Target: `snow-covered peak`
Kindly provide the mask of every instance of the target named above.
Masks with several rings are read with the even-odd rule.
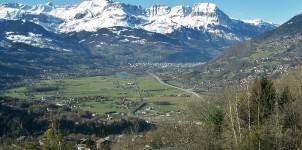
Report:
[[[50,2],[48,3],[47,3],[44,5],[40,4],[36,5],[31,8],[31,11],[39,14],[43,12],[50,12],[54,9],[57,8]]]
[[[150,8],[146,9],[139,6],[128,5],[110,0],[86,0],[76,5],[60,6],[56,6],[51,3],[48,3],[44,5],[39,4],[32,7],[16,3],[0,5],[0,19],[24,19],[41,25],[46,29],[51,31],[60,32],[89,31],[95,31],[99,29],[120,26],[134,28],[138,28],[157,33],[168,34],[178,30],[183,27],[218,34],[224,35],[217,30],[222,27],[230,29],[235,28],[240,28],[237,26],[239,22],[241,27],[248,24],[254,26],[261,27],[269,25],[260,20],[248,21],[244,23],[235,19],[231,19],[218,8],[215,4],[209,3],[198,3],[191,7],[179,6],[171,7],[163,5],[154,5]]]
[[[157,16],[161,16],[166,15],[170,12],[171,8],[167,6],[163,5],[153,5],[150,9],[149,7],[148,14],[150,17]]]
[[[192,9],[191,7],[177,6],[176,6],[172,8],[170,12],[170,17],[178,17],[176,16],[180,17],[184,17],[189,15],[190,13],[191,15]]]
[[[264,22],[263,20],[259,19],[256,19],[252,20],[244,20],[242,21],[251,25],[260,27],[263,26],[271,28],[274,28],[279,26],[280,25],[268,22]]]
[[[215,13],[217,8],[216,4],[208,3],[198,3],[193,6],[193,10],[194,12],[205,13]]]
[[[110,0],[92,0],[90,1],[84,1],[79,4],[80,7],[94,7],[105,6],[111,3],[114,3]]]
[[[51,7],[55,5],[51,2],[47,2],[45,5]]]
[[[243,22],[253,25],[259,26],[260,25],[264,23],[261,19],[256,19],[252,20],[243,20]]]
[[[26,5],[18,3],[7,3],[5,4],[0,4],[0,7],[12,8],[21,9],[29,9],[30,7]]]

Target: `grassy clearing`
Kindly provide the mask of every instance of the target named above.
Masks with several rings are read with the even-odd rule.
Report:
[[[181,87],[183,86],[183,84],[179,82],[171,80],[170,80],[168,81],[167,82],[167,83],[174,86]]]
[[[94,101],[90,101],[88,102],[83,102],[81,105],[81,109],[83,110],[87,110],[89,111],[98,113],[111,112],[115,111],[116,112],[125,112],[130,111],[124,107],[120,106],[122,105],[118,105],[114,102],[116,101],[104,102],[98,102]]]
[[[185,106],[186,103],[196,101],[193,98],[189,97],[150,97],[145,99],[148,103],[143,109],[145,109],[149,107],[152,107],[157,110],[164,111],[169,111],[179,109]],[[166,102],[171,103],[168,105],[162,105],[158,104],[161,102]]]
[[[250,58],[254,59],[252,58],[257,59],[266,58],[273,54],[273,52],[267,51],[263,51],[257,50],[257,53],[256,53],[248,57]]]
[[[129,82],[133,82],[133,80],[129,78],[130,79],[124,79],[116,78],[112,76],[98,76],[96,77],[92,77],[73,79],[66,79],[46,80],[42,80],[35,83],[33,83],[37,86],[42,85],[57,85],[59,86],[59,90],[44,92],[31,92],[30,94],[34,95],[35,98],[48,97],[50,97],[57,96],[59,92],[61,96],[71,98],[81,97],[94,96],[105,96],[114,98],[123,96],[123,93],[128,92],[126,93],[128,97],[132,97],[137,96],[137,92],[136,92],[134,87],[131,87],[127,86],[128,81]],[[25,98],[29,98],[25,96],[26,91],[27,92],[25,87],[20,87],[22,88],[8,90],[10,91],[7,92],[14,93],[14,92],[19,94],[17,95],[23,94]]]
[[[168,96],[181,94],[185,94],[185,92],[168,86],[162,84],[157,80],[154,77],[148,76],[144,77],[139,77],[136,79],[137,83],[137,85],[139,88],[143,96],[143,97],[147,97],[164,96]]]

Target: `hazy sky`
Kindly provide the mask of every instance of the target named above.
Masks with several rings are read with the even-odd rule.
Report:
[[[162,4],[170,6],[183,5],[188,6],[192,6],[196,3],[201,2],[208,2],[215,3],[223,11],[232,18],[241,19],[241,20],[246,19],[250,20],[251,19],[261,19],[265,21],[281,24],[285,22],[294,16],[302,13],[302,0],[112,0],[118,2],[122,2],[128,4],[140,5],[147,8],[154,4]],[[0,0],[0,4],[1,3],[15,2],[29,5],[44,4],[50,1],[56,5],[76,4],[84,0]]]

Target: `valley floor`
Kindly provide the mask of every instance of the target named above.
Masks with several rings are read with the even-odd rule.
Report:
[[[170,112],[169,116],[175,114],[175,111],[180,109],[182,104],[191,101],[202,99],[199,94],[190,90],[164,82],[160,77],[149,71],[145,74],[137,76],[130,73],[125,77],[118,77],[114,75],[108,76],[101,76],[67,79],[55,79],[34,81],[26,84],[25,86],[5,91],[4,95],[7,96],[37,101],[36,100],[45,101],[59,105],[66,105],[73,109],[81,109],[96,113],[106,113],[110,112],[123,113],[129,113],[144,102],[144,104],[135,113],[146,116],[153,116],[157,114],[161,115]]]

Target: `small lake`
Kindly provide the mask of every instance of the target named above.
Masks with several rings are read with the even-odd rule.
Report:
[[[126,72],[116,72],[114,76],[118,78],[128,78],[129,76],[130,75]]]

